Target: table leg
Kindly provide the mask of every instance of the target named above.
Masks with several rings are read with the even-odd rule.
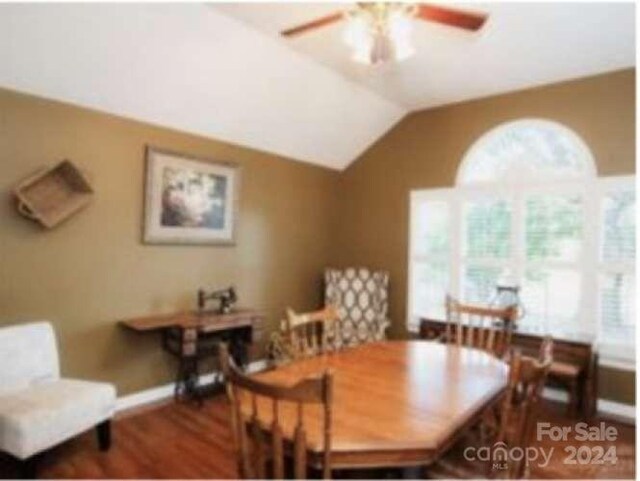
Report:
[[[247,345],[244,340],[241,336],[233,336],[230,341],[230,347],[229,345],[230,354],[237,366],[244,370],[247,368],[249,362]]]
[[[202,404],[202,395],[199,384],[199,377],[198,360],[196,356],[182,357],[179,362],[178,372],[174,392],[174,396],[177,400],[182,399],[195,399],[200,404]]]
[[[581,400],[580,379],[576,378],[570,380],[568,384],[569,398],[567,408],[567,416],[573,419],[578,416],[581,404]]]
[[[179,362],[178,373],[174,394],[176,398],[195,399],[200,406],[203,401],[199,384],[198,353],[197,345],[198,341],[198,331],[194,328],[182,330],[181,341],[180,358]]]

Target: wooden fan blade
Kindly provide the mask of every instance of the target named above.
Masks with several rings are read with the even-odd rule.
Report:
[[[418,7],[417,17],[426,21],[430,21],[455,27],[473,31],[479,30],[484,24],[489,16],[485,14],[475,13],[439,6],[427,4],[419,4]]]
[[[290,37],[298,35],[314,29],[320,28],[334,23],[341,20],[343,17],[343,12],[336,12],[331,14],[330,14],[312,21],[280,32],[281,36]]]

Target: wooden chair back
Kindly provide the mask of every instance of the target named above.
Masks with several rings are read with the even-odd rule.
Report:
[[[531,437],[536,418],[536,411],[547,377],[552,362],[553,340],[548,337],[543,340],[538,358],[522,356],[518,350],[511,357],[508,390],[503,402],[500,426],[496,442],[501,442],[510,447],[526,447]],[[509,469],[509,478],[518,479],[525,476],[527,465],[522,461],[520,462],[511,462]]]
[[[240,477],[244,479],[266,478],[281,479],[285,478],[285,448],[292,453],[293,465],[293,474],[296,479],[307,479],[307,434],[304,423],[304,405],[315,404],[322,405],[323,417],[322,425],[323,459],[323,477],[328,480],[331,476],[331,440],[333,377],[330,372],[325,372],[322,376],[304,379],[292,386],[284,386],[267,383],[248,377],[239,370],[229,355],[226,345],[222,344],[219,350],[219,360],[221,369],[225,377],[227,394],[231,407],[231,421]],[[292,446],[285,445],[281,420],[281,407],[284,402],[295,403],[297,412]],[[271,407],[273,420],[267,429],[258,423],[258,397],[267,398]],[[246,395],[251,401],[251,414],[246,416],[242,411],[242,397]]]
[[[294,312],[291,308],[287,309],[287,318],[285,322],[284,335],[285,349],[288,355],[294,359],[309,357],[336,350],[338,338],[336,330],[338,325],[338,311],[335,307],[330,305],[321,310],[301,314]]]
[[[447,321],[444,336],[445,342],[484,350],[500,357],[506,355],[510,347],[513,327],[517,316],[517,307],[493,308],[462,304],[448,295],[446,301],[446,309]]]

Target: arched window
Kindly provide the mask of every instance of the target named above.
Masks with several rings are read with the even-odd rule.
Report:
[[[523,119],[502,124],[485,134],[473,144],[464,157],[458,170],[457,185],[544,180],[578,180],[596,176],[595,162],[589,149],[579,136],[567,127],[555,122],[539,119]]]
[[[494,298],[498,283],[510,282],[517,285],[526,314],[519,322],[521,328],[557,336],[600,339],[601,355],[627,363],[635,356],[632,340],[635,332],[635,198],[634,177],[598,178],[594,158],[588,146],[575,132],[559,123],[541,119],[522,119],[505,123],[490,130],[474,142],[461,160],[454,188],[413,191],[411,195],[409,282],[409,329],[416,328],[420,318],[441,318],[444,314],[444,296],[449,293],[467,303],[486,305]]]

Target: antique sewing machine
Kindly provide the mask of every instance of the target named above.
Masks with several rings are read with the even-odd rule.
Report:
[[[234,287],[231,286],[227,288],[214,291],[207,293],[203,289],[199,289],[197,294],[198,310],[203,312],[204,310],[206,302],[210,300],[219,300],[219,306],[216,312],[219,314],[226,314],[230,313],[233,306],[237,301],[237,295]]]
[[[183,311],[165,315],[154,315],[121,321],[123,326],[137,332],[161,331],[162,335],[162,344],[165,350],[176,356],[179,361],[175,390],[176,397],[194,399],[201,403],[205,394],[220,392],[222,385],[220,376],[216,374],[214,381],[206,385],[200,383],[200,363],[208,358],[216,358],[218,342],[226,342],[229,346],[230,352],[239,367],[246,367],[249,360],[248,349],[250,344],[259,342],[262,336],[263,314],[255,310],[249,309],[233,308],[238,299],[234,287],[209,292],[199,289],[197,295],[197,310]],[[208,300],[220,301],[216,309],[205,309]]]

